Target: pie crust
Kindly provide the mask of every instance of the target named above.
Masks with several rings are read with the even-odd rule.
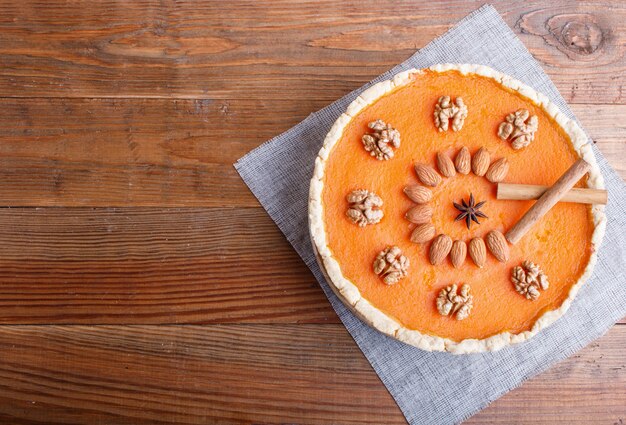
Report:
[[[446,351],[455,354],[463,354],[498,350],[509,345],[520,343],[532,337],[564,315],[580,288],[590,275],[597,259],[597,252],[605,231],[606,221],[603,205],[593,205],[590,210],[594,228],[591,237],[591,253],[587,265],[579,279],[571,286],[567,297],[558,308],[546,311],[536,320],[530,329],[519,333],[501,332],[482,339],[466,339],[455,341],[449,338],[428,334],[409,328],[379,309],[364,297],[354,283],[343,275],[340,265],[329,247],[324,219],[323,190],[326,165],[333,148],[341,138],[346,127],[359,113],[382,97],[396,89],[412,82],[414,76],[419,75],[423,70],[411,69],[370,87],[354,100],[336,121],[327,135],[316,159],[314,171],[310,186],[309,203],[309,225],[312,242],[317,258],[330,286],[339,297],[358,317],[377,330],[400,341],[427,351]],[[564,114],[544,95],[515,79],[483,65],[467,64],[440,64],[429,67],[429,71],[440,73],[456,71],[465,76],[472,74],[493,79],[501,85],[518,93],[542,108],[566,133],[575,152],[592,166],[588,174],[587,187],[600,189],[604,188],[603,178],[585,134],[576,123]]]

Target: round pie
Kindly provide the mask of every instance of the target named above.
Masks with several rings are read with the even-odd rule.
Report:
[[[532,200],[497,200],[497,183],[551,186],[580,157],[590,164],[590,170],[575,186],[602,189],[604,182],[584,132],[543,95],[509,76],[482,65],[439,64],[426,69],[405,71],[364,91],[333,124],[318,155],[310,188],[309,222],[312,241],[321,266],[336,294],[364,321],[385,334],[425,350],[448,351],[457,354],[496,350],[528,339],[563,315],[592,271],[605,226],[603,206],[559,201],[513,245],[504,236],[533,204]]]

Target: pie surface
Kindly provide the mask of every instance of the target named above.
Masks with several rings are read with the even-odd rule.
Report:
[[[580,156],[592,164],[592,171],[577,183],[579,187],[602,187],[602,178],[582,131],[543,96],[513,79],[483,66],[467,65],[443,65],[429,69],[408,71],[363,93],[338,120],[327,137],[317,162],[311,188],[309,217],[313,242],[332,285],[341,298],[367,322],[387,334],[424,349],[463,353],[496,349],[528,338],[563,314],[595,263],[595,252],[603,233],[604,216],[601,207],[574,203],[557,203],[516,245],[510,245],[510,255],[505,263],[488,254],[484,267],[479,268],[468,257],[460,268],[454,268],[449,257],[436,266],[429,262],[429,243],[414,243],[409,238],[416,225],[405,220],[405,213],[416,204],[403,193],[404,186],[421,184],[413,167],[419,163],[436,167],[436,154],[441,151],[453,159],[461,147],[467,147],[472,156],[481,148],[488,149],[492,159],[506,158],[511,166],[503,182],[551,186]],[[466,242],[475,237],[484,238],[492,229],[505,233],[530,207],[535,201],[496,200],[496,184],[470,172],[446,178],[432,190],[432,222],[437,232]],[[521,108],[537,116],[539,125],[532,143],[524,149],[513,150],[510,143],[498,137],[498,127],[505,116]],[[390,160],[377,160],[364,149],[361,137],[370,130],[367,124],[380,118],[401,132],[401,143]],[[382,197],[384,217],[376,224],[358,227],[346,215],[346,194],[359,189],[366,189]],[[518,293],[511,282],[511,269],[526,260],[537,263],[549,278],[550,286],[535,300],[529,300]],[[473,308],[469,317],[463,321],[441,315],[435,306],[440,290],[452,284],[471,285]],[[383,249],[394,244],[411,261],[407,276],[394,285],[386,285],[373,270],[373,259]],[[460,131],[439,131],[433,122],[434,106],[442,95],[462,98],[469,110]],[[488,217],[468,229],[463,221],[454,221],[458,213],[452,203],[468,199],[471,193],[477,201],[487,201],[481,209]]]

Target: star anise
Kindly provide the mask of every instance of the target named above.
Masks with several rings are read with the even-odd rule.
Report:
[[[470,193],[469,202],[466,203],[462,198],[462,205],[455,202],[453,202],[454,207],[461,212],[455,219],[456,222],[465,218],[466,225],[469,230],[473,220],[476,224],[480,224],[478,217],[484,218],[488,218],[480,209],[487,201],[483,201],[476,203],[472,193]]]

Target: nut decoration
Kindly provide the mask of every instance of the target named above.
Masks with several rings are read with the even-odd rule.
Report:
[[[441,183],[442,179],[440,175],[435,171],[433,167],[428,165],[422,164],[415,164],[415,170],[417,175],[419,179],[423,184],[427,186],[434,187]]]
[[[432,217],[433,211],[431,206],[427,204],[419,204],[412,208],[405,214],[405,218],[409,221],[413,223],[418,224],[428,223]]]
[[[410,237],[411,242],[416,243],[423,243],[427,242],[431,240],[435,237],[436,231],[435,227],[429,223],[425,223],[416,226],[413,231]]]
[[[361,227],[378,223],[383,217],[383,211],[378,208],[382,207],[383,203],[382,199],[374,193],[366,190],[355,190],[348,194],[346,199],[349,204],[348,210],[346,212],[347,217],[354,223]]]
[[[461,97],[457,97],[454,104],[449,96],[441,96],[435,106],[434,117],[434,121],[435,125],[440,132],[449,130],[449,121],[452,120],[452,130],[456,132],[461,129],[468,114],[468,110]]]
[[[388,285],[392,285],[396,283],[407,275],[410,263],[408,258],[403,255],[401,250],[396,246],[390,246],[379,253],[376,257],[373,264],[374,272],[378,275],[383,278],[384,283]]]
[[[435,238],[430,247],[430,261],[432,265],[438,265],[442,263],[448,255],[452,247],[452,239],[448,236],[444,234],[440,234]]]
[[[506,177],[509,167],[507,158],[501,158],[491,163],[491,156],[485,147],[481,147],[472,157],[467,147],[462,147],[458,152],[453,160],[445,153],[441,151],[436,153],[436,162],[439,173],[430,165],[422,163],[415,164],[416,175],[423,185],[409,185],[404,188],[404,194],[417,204],[406,212],[405,218],[412,223],[417,225],[412,231],[410,237],[411,242],[418,244],[425,243],[432,240],[429,251],[429,260],[432,265],[440,265],[449,254],[453,267],[458,268],[462,267],[468,254],[477,267],[482,268],[486,263],[487,249],[501,262],[506,262],[509,257],[509,248],[505,238],[499,231],[493,231],[488,234],[485,240],[481,238],[472,238],[469,242],[461,240],[453,241],[449,236],[442,234],[436,235],[438,230],[431,224],[433,209],[428,203],[433,199],[433,193],[431,189],[443,182],[442,175],[446,177],[453,177],[457,174],[468,174],[473,171],[476,176],[483,176],[491,182],[498,182]],[[487,201],[478,202],[470,192],[469,201],[462,199],[460,203],[453,202],[454,207],[459,211],[455,221],[463,220],[467,229],[471,230],[472,223],[481,224],[480,218],[488,219],[487,215],[480,210]]]
[[[367,152],[378,160],[388,160],[394,157],[394,148],[400,148],[400,132],[380,119],[369,123],[368,126],[374,132],[362,135],[362,142]]]
[[[467,147],[463,147],[457,154],[455,160],[455,166],[457,171],[461,174],[466,175],[470,173],[471,167],[471,156]]]
[[[472,159],[471,167],[474,174],[478,176],[484,176],[489,168],[490,162],[490,155],[488,151],[482,146],[474,155]]]
[[[419,204],[423,204],[429,202],[432,198],[432,192],[427,188],[420,185],[409,185],[404,188],[404,192],[406,196],[414,202]]]
[[[511,280],[514,285],[516,292],[530,300],[536,300],[540,294],[539,290],[548,290],[549,284],[547,277],[539,267],[532,262],[528,261],[524,261],[521,266],[517,266],[512,269]]]
[[[510,139],[513,149],[518,150],[528,146],[534,139],[535,133],[538,128],[538,117],[535,115],[531,116],[528,110],[524,109],[520,109],[517,111],[507,115],[504,122],[502,122],[498,128],[498,136],[503,140]]]
[[[455,316],[456,320],[463,320],[470,316],[473,305],[473,297],[470,293],[470,286],[467,284],[463,284],[460,289],[460,294],[457,290],[457,284],[453,284],[442,289],[437,297],[436,304],[438,312],[443,316]]]
[[[450,157],[442,152],[437,152],[437,166],[441,174],[445,177],[454,177],[456,174],[455,166],[453,162]]]
[[[450,253],[450,258],[452,263],[455,268],[461,267],[465,261],[467,253],[467,246],[465,242],[460,240],[453,241],[452,247]]]
[[[508,172],[509,168],[509,164],[507,158],[501,158],[490,165],[485,175],[485,176],[490,182],[495,183],[501,182],[506,176]]]
[[[489,250],[496,259],[501,262],[506,262],[509,257],[509,247],[507,242],[503,234],[496,230],[492,230],[487,234],[486,239],[486,243]]]
[[[480,268],[484,267],[486,260],[486,249],[485,244],[482,238],[477,237],[470,240],[469,244],[469,248],[468,252],[474,263]]]

